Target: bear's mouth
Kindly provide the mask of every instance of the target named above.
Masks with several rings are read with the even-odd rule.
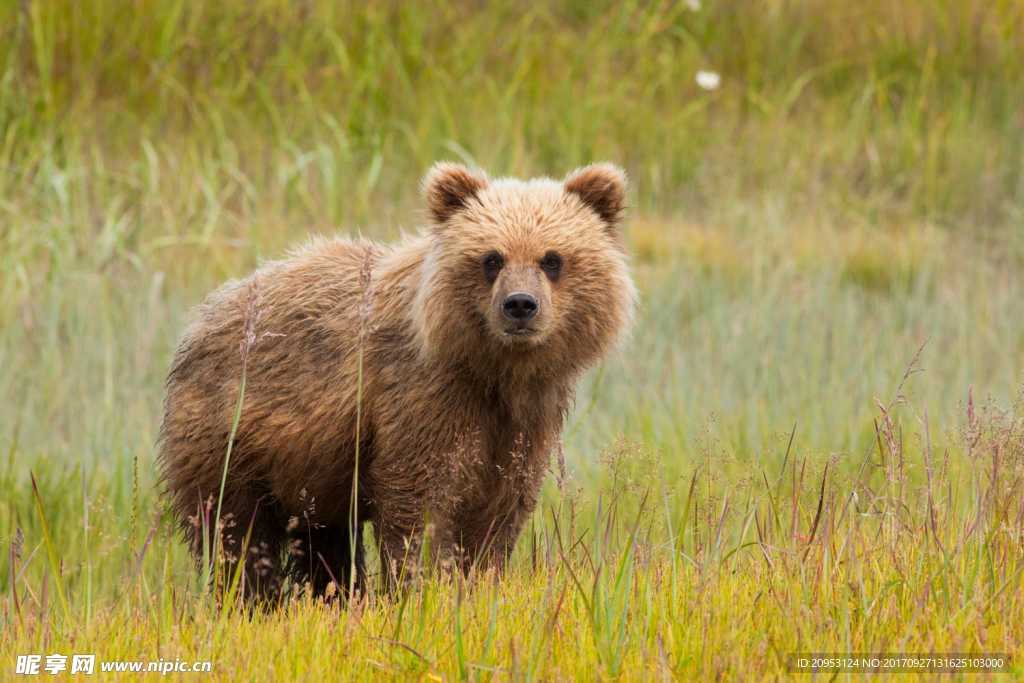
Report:
[[[521,340],[526,340],[537,335],[538,334],[538,330],[532,327],[523,327],[516,326],[512,327],[508,327],[503,330],[503,336],[510,339]]]

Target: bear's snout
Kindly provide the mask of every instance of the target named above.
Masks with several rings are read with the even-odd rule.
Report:
[[[502,305],[503,314],[519,326],[523,326],[535,316],[539,308],[539,304],[536,298],[529,294],[522,292],[516,292],[506,297]]]

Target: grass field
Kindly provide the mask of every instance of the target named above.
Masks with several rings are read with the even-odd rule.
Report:
[[[429,680],[766,679],[786,677],[788,655],[799,652],[1010,653],[1016,677],[1024,675],[1024,7],[1020,0],[621,2],[403,4],[262,0],[247,3],[0,0],[0,678],[13,677],[17,654],[95,653],[100,660],[212,661],[214,678],[233,680],[424,678]],[[438,575],[398,599],[377,593],[338,608],[300,598],[274,613],[253,615],[210,598],[162,510],[153,465],[163,379],[188,311],[210,289],[313,233],[341,232],[390,239],[421,224],[417,180],[441,157],[477,164],[498,175],[556,175],[591,160],[617,161],[632,177],[627,239],[641,293],[641,311],[629,345],[586,378],[565,432],[566,478],[553,477],[506,575],[465,582]],[[720,86],[706,91],[694,79],[701,69],[720,74]]]

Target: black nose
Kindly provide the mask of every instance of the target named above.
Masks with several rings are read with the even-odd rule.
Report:
[[[503,311],[506,316],[518,322],[525,322],[531,319],[536,313],[538,309],[538,301],[532,296],[525,293],[514,293],[506,298],[503,303]]]

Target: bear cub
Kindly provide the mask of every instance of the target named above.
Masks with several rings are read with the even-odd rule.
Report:
[[[432,557],[466,571],[473,566],[501,568],[535,504],[579,377],[609,351],[629,326],[636,295],[620,233],[626,183],[624,173],[610,163],[580,168],[563,179],[489,179],[484,173],[451,163],[437,163],[422,182],[429,221],[421,233],[389,246],[359,239],[319,238],[213,292],[196,310],[175,354],[168,377],[157,463],[177,520],[191,537],[197,558],[213,540],[214,516],[240,394],[242,399],[223,491],[219,542],[230,565],[242,561],[245,595],[274,599],[286,577],[323,595],[331,586],[363,588],[366,582],[362,537],[364,524],[372,524],[388,587],[416,574],[427,538]]]

